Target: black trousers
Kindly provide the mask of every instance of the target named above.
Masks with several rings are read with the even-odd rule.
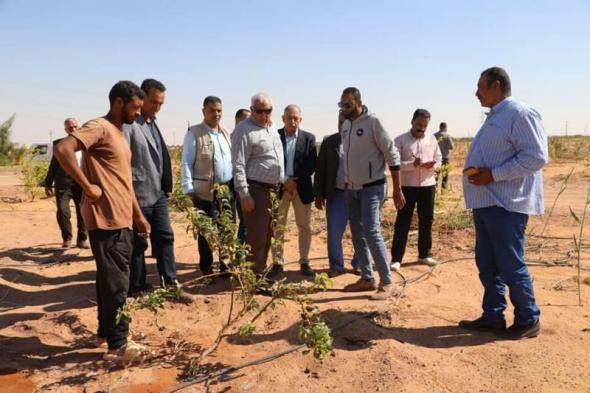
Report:
[[[176,269],[176,265],[174,251],[174,234],[171,225],[168,207],[168,199],[163,193],[153,206],[142,206],[141,209],[144,216],[151,226],[150,240],[152,245],[152,252],[156,259],[157,263],[158,275],[165,285],[173,285],[177,282]],[[140,237],[134,230],[134,244],[133,253],[130,266],[130,279],[129,292],[132,293],[142,290],[146,284],[146,277],[145,252],[148,246],[147,239]]]
[[[87,240],[87,235],[80,209],[80,203],[82,195],[82,191],[81,187],[74,183],[70,188],[62,189],[56,189],[55,193],[56,197],[57,210],[56,215],[57,220],[61,233],[63,241],[69,241],[73,238],[71,222],[70,200],[74,200],[77,220],[77,242],[81,242]]]
[[[448,184],[448,171],[445,171],[447,172],[443,175],[441,185],[442,189],[446,189]],[[445,165],[449,163],[449,158],[442,158],[442,165]],[[436,181],[438,185],[438,182],[439,172],[437,171],[435,174]]]
[[[392,245],[392,262],[402,262],[406,247],[408,235],[415,207],[417,206],[419,225],[418,246],[419,258],[425,258],[431,256],[432,240],[431,229],[434,217],[434,205],[436,186],[430,186],[426,187],[402,187],[402,191],[405,197],[406,203],[404,207],[398,211],[394,228],[394,235]]]
[[[133,232],[129,229],[106,230],[98,229],[89,232],[90,244],[96,263],[96,286],[98,317],[98,337],[106,338],[109,349],[115,349],[126,345],[129,328],[129,322],[123,318],[118,325],[116,321],[117,310],[123,306],[127,297],[129,281],[129,267],[133,246]]]
[[[202,273],[207,274],[213,272],[213,253],[205,237],[199,234],[197,239],[198,243],[199,259],[199,266]],[[209,217],[213,218],[214,222],[218,221],[220,211],[217,199],[217,193],[214,193],[213,201],[209,201],[197,199],[193,199],[193,203],[194,207],[205,212]],[[223,262],[224,256],[220,255],[220,271],[223,272],[227,270],[227,266]],[[235,212],[233,208],[234,204],[233,203],[234,199],[230,191],[230,196],[231,200],[230,203],[232,206],[232,214],[235,220]]]

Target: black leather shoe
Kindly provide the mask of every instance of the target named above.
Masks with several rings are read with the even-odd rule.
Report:
[[[538,321],[531,325],[522,325],[514,324],[504,331],[498,332],[498,336],[505,339],[512,340],[517,340],[535,337],[539,335],[541,328],[540,322]]]
[[[315,274],[315,273],[308,263],[304,263],[300,265],[300,271],[303,275],[308,276],[314,276]]]
[[[272,282],[276,281],[280,278],[279,277],[284,270],[283,265],[275,263],[275,265],[274,263],[266,276],[266,279]]]
[[[504,320],[500,321],[495,321],[489,320],[483,317],[473,320],[464,320],[460,321],[458,325],[460,328],[472,331],[504,331],[506,328],[506,323]]]

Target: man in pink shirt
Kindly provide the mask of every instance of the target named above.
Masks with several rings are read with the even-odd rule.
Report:
[[[436,187],[435,172],[440,168],[442,158],[438,143],[434,135],[425,135],[431,117],[429,112],[424,109],[417,109],[414,113],[411,123],[411,130],[397,137],[394,142],[401,156],[401,166],[400,170],[402,190],[406,200],[405,206],[398,211],[394,228],[394,234],[392,246],[392,270],[399,271],[406,247],[409,230],[415,206],[417,205],[419,224],[419,235],[418,242],[419,262],[431,266],[436,265],[436,261],[432,258],[431,252],[432,242],[431,229],[434,216],[434,204]]]

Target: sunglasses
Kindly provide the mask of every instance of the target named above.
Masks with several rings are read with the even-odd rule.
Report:
[[[267,109],[263,109],[257,108],[252,107],[253,112],[259,115],[262,114],[271,114],[271,113],[273,109],[272,107]]]
[[[342,109],[349,109],[355,106],[353,102],[338,102],[338,107]]]

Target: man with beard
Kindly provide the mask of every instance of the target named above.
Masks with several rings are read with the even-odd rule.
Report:
[[[414,112],[411,122],[411,130],[395,138],[394,142],[400,154],[401,166],[400,172],[401,176],[402,191],[406,201],[405,207],[399,210],[396,218],[391,251],[392,255],[391,269],[399,272],[406,248],[409,231],[415,207],[417,207],[419,225],[418,238],[418,262],[430,266],[435,266],[436,262],[431,256],[432,240],[432,225],[434,218],[434,206],[436,189],[435,172],[441,165],[441,154],[436,138],[432,135],[425,135],[431,117],[429,112],[424,109],[418,109]]]
[[[344,164],[347,187],[347,206],[354,250],[361,270],[361,278],[355,283],[345,287],[345,291],[353,292],[378,290],[371,296],[371,300],[386,300],[394,291],[386,247],[381,232],[380,208],[385,195],[385,167],[389,168],[392,177],[394,202],[397,209],[401,209],[405,202],[400,186],[400,157],[392,139],[377,117],[364,106],[358,88],[350,87],[343,91],[339,105],[345,120],[341,128],[344,156]],[[371,264],[370,255],[377,266],[380,278],[379,286],[376,285]]]
[[[89,235],[91,247],[97,266],[96,283],[98,318],[98,334],[99,342],[106,340],[109,350],[104,356],[105,360],[125,362],[134,354],[142,351],[141,346],[127,339],[130,323],[124,318],[116,322],[117,310],[123,306],[127,296],[129,281],[129,266],[133,245],[133,224],[141,236],[148,237],[150,225],[144,217],[137,201],[133,190],[130,149],[121,130],[123,124],[131,124],[139,116],[145,93],[131,81],[120,81],[113,86],[109,94],[110,109],[106,116],[88,122],[65,138],[56,148],[55,155],[65,171],[82,187],[83,193],[81,209]],[[75,153],[83,149],[82,168],[78,165]]]

